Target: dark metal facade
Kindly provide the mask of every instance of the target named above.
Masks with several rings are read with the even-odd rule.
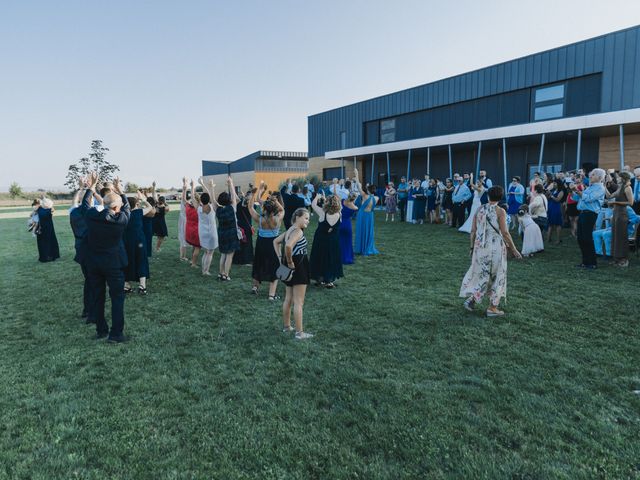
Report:
[[[308,140],[310,157],[322,156],[327,151],[361,147],[367,144],[367,137],[375,134],[375,123],[368,122],[396,117],[399,124],[395,141],[486,128],[480,124],[499,126],[530,122],[532,88],[567,81],[567,111],[564,116],[621,110],[640,107],[640,25],[601,36],[409,89],[393,93],[308,117]],[[476,124],[466,123],[469,116],[473,117],[477,110],[481,111]],[[436,129],[428,129],[429,120]],[[409,118],[406,114],[413,114],[415,118]]]

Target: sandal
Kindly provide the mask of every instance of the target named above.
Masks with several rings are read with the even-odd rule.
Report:
[[[258,295],[258,288],[257,286],[253,286],[250,293],[254,295]]]
[[[132,291],[134,290],[130,287],[124,287],[124,293],[126,294],[134,292]]]
[[[463,304],[463,305],[466,310],[471,312],[474,311],[475,303],[476,303],[474,299],[472,298],[468,298]]]
[[[147,291],[146,287],[139,286],[138,289],[138,293],[141,295],[147,295]]]
[[[220,280],[223,281],[230,281],[231,279],[230,277],[224,274],[220,274],[219,277]]]
[[[282,333],[287,333],[295,331],[295,328],[293,326],[289,325],[290,326],[283,327]]]
[[[324,284],[324,287],[328,289],[331,289],[335,287],[335,285],[331,282]]]
[[[270,301],[280,300],[281,298],[280,296],[276,295],[269,295],[268,298],[269,302]]]
[[[505,312],[497,309],[495,310],[493,310],[487,309],[486,313],[487,317],[503,317],[505,314]]]

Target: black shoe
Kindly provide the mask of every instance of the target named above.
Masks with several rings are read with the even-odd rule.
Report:
[[[588,270],[593,270],[597,269],[597,265],[584,265],[584,267],[582,267]]]
[[[85,311],[82,312],[80,317],[83,319],[86,319],[88,317],[88,313]]]
[[[124,343],[128,341],[128,337],[124,336],[125,335],[113,336],[109,335],[107,339],[107,342],[112,343]]]
[[[94,326],[96,323],[96,321],[88,317],[85,320],[85,324],[89,325],[93,324]]]
[[[96,335],[95,339],[98,340],[103,339],[108,337],[108,332],[98,332]]]

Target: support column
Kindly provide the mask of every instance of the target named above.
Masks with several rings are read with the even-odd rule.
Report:
[[[538,167],[538,172],[541,172],[542,169],[543,157],[545,142],[545,133],[542,134],[541,142],[539,158]]]
[[[427,147],[427,173],[429,176],[429,178],[431,178],[430,171],[430,147]]]
[[[577,171],[580,167],[581,153],[582,133],[582,129],[579,129],[578,132],[577,146],[576,159],[576,169]]]
[[[389,152],[386,153],[387,167],[387,185],[390,181],[390,163]]]
[[[375,154],[372,154],[371,174],[371,179],[370,184],[373,184],[374,182],[374,177],[375,159]]]
[[[341,158],[341,178],[344,179],[345,177],[345,169],[344,158]]]
[[[449,168],[449,178],[452,178],[453,176],[452,161],[452,152],[451,145],[448,145],[448,150]]]
[[[624,166],[624,129],[623,124],[619,125],[620,149],[620,170],[622,173]]]
[[[478,144],[478,150],[476,166],[476,179],[479,178],[480,165],[481,161],[481,157],[482,141],[479,141]]]
[[[407,181],[410,181],[410,173],[411,157],[412,151],[413,150],[409,149],[408,154],[407,173],[406,177]]]
[[[503,137],[502,142],[503,166],[504,172],[504,180],[505,192],[507,188],[508,183],[509,185],[507,174],[507,162],[506,145],[506,141]]]

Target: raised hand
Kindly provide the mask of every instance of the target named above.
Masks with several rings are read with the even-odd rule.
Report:
[[[156,183],[154,180],[152,183],[152,189],[154,189],[154,191],[156,187]]]

